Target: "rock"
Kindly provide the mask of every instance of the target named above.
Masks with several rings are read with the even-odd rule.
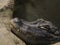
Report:
[[[13,13],[14,0],[0,0],[0,45],[25,45],[25,44],[22,40],[17,37],[12,33],[11,33],[10,20],[12,19]]]

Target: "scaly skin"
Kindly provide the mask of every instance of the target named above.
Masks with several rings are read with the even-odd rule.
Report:
[[[14,22],[10,24],[12,24],[14,29],[12,29],[12,32],[24,41],[25,41],[27,45],[30,45],[28,44],[33,45],[41,45],[39,44],[44,45],[46,45],[54,43],[60,41],[60,32],[58,28],[49,21],[47,21],[43,19],[39,19],[35,21],[31,22],[28,22],[22,19],[14,18],[16,19],[14,19],[10,22]]]

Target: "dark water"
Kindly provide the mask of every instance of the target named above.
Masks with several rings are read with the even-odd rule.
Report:
[[[30,1],[26,0],[25,1],[23,0],[18,0],[16,1],[15,2],[15,11],[13,17],[17,17],[25,19],[29,21],[31,21],[35,20],[39,18],[43,18],[52,22],[58,26],[59,28],[60,26],[60,0],[28,0]]]

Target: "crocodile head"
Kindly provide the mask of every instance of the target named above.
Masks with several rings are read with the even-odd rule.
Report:
[[[27,44],[34,45],[43,44],[41,45],[54,43],[60,41],[60,32],[58,28],[59,27],[57,27],[49,21],[47,21],[43,19],[37,19],[36,21],[30,22],[26,21],[22,19],[15,18],[11,21],[13,21],[15,25],[15,29],[12,29],[12,32],[17,36],[27,43]],[[13,24],[12,23],[12,25],[13,25]]]

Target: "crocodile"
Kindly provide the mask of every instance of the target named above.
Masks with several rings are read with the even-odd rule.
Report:
[[[38,19],[35,21],[30,22],[23,19],[13,18],[15,19],[13,19],[10,21],[14,23],[10,23],[13,25],[13,29],[11,30],[12,32],[13,33],[18,37],[24,41],[27,45],[47,45],[58,42],[60,41],[60,31],[58,27],[55,27],[57,26],[52,23],[52,22],[42,19]]]

